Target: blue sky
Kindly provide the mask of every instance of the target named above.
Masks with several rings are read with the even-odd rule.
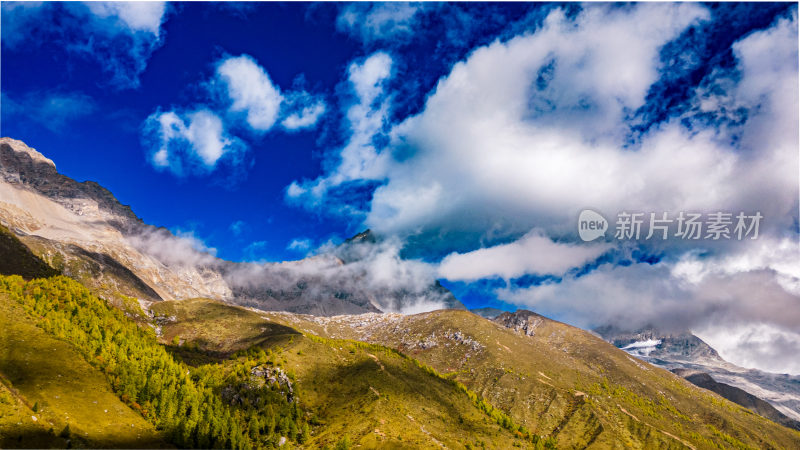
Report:
[[[382,42],[363,42],[336,24],[342,8],[334,4],[304,5],[268,4],[251,5],[195,4],[171,4],[165,9],[158,38],[147,37],[154,48],[143,57],[127,53],[126,49],[102,50],[108,57],[72,49],[92,39],[104,39],[104,31],[57,23],[52,17],[62,14],[61,22],[78,21],[87,14],[80,5],[48,4],[39,9],[4,3],[3,40],[18,30],[12,25],[19,22],[23,37],[14,39],[13,45],[4,45],[2,135],[19,138],[55,160],[61,172],[78,180],[95,180],[109,189],[148,223],[191,232],[230,260],[262,259],[273,260],[297,259],[306,252],[287,248],[294,239],[310,239],[316,246],[330,239],[341,240],[364,229],[358,220],[310,211],[288,204],[284,199],[285,188],[294,180],[321,176],[326,153],[343,139],[338,104],[348,102],[344,81],[348,65],[379,47]],[[156,109],[185,108],[204,103],[210,94],[202,86],[213,77],[215,65],[226,56],[248,55],[267,71],[272,82],[286,91],[299,81],[331,105],[327,113],[313,129],[289,133],[274,130],[260,135],[243,130],[248,149],[243,167],[233,171],[223,166],[209,173],[178,176],[169,171],[158,172],[147,159],[148,148],[143,148],[141,127]],[[387,42],[388,51],[406,56],[397,59],[398,71],[408,72],[409,83],[396,86],[405,94],[395,113],[403,116],[418,110],[428,90],[449,68],[449,64],[466,53],[471,43],[493,40],[515,18],[537,8],[530,6],[494,7],[501,16],[492,24],[476,24],[475,28],[490,27],[493,33],[459,36],[468,42],[442,43],[435,32],[415,43],[404,31],[397,39],[410,41],[405,45]],[[107,68],[110,60],[141,58],[146,67],[139,75],[128,71],[136,83],[117,84]],[[438,55],[435,61],[426,60],[431,51]],[[423,67],[414,66],[425,58]]]
[[[763,348],[781,341],[789,351],[800,351],[800,316],[787,316],[780,311],[800,311],[800,270],[797,266],[797,6],[791,3],[725,4],[367,4],[81,3],[29,5],[2,3],[2,135],[20,139],[55,161],[62,174],[103,184],[147,222],[199,239],[227,260],[294,260],[369,227],[394,244],[401,257],[418,260],[469,306],[526,307],[586,327],[599,321],[687,323],[745,364],[787,368]],[[765,217],[758,241],[656,241],[579,243],[575,225],[580,209],[597,209],[612,221],[617,212],[760,211]],[[765,342],[759,351],[745,348],[741,337],[749,333]],[[770,294],[755,311],[746,296]],[[714,325],[722,320],[741,331],[730,333]]]

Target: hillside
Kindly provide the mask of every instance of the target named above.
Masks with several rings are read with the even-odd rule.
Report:
[[[708,374],[716,382],[743,390],[748,394],[769,403],[780,415],[768,413],[767,417],[774,418],[781,423],[787,423],[780,416],[786,416],[796,423],[800,420],[800,376],[764,372],[759,370],[743,368],[722,359],[713,348],[689,331],[665,332],[650,327],[631,332],[624,332],[613,327],[604,327],[596,330],[607,341],[640,359],[667,370]],[[747,408],[753,405],[751,401],[737,395],[736,398],[742,398]]]
[[[345,435],[352,444],[372,448],[385,446],[415,448],[438,447],[442,445],[448,448],[478,447],[503,448],[532,445],[530,439],[521,438],[513,424],[498,413],[489,414],[459,386],[402,354],[383,346],[344,339],[331,339],[301,333],[291,328],[266,320],[257,312],[204,299],[154,303],[152,310],[158,323],[162,324],[161,342],[179,344],[173,351],[185,360],[195,364],[224,359],[233,352],[255,345],[276,349],[276,358],[296,376],[295,387],[314,426],[311,442],[312,447],[335,443]]]
[[[62,277],[25,282],[17,276],[0,279],[0,305],[3,309],[0,373],[4,382],[0,423],[6,423],[0,434],[5,447],[164,447],[169,442],[182,447],[269,448],[291,443],[300,447],[317,448],[332,445],[388,446],[401,448],[450,447],[540,447],[548,444],[465,388],[415,360],[383,346],[300,334],[287,327],[265,321],[251,311],[206,300],[157,303],[153,312],[162,345],[149,327],[143,327],[106,305],[73,280]]]
[[[35,254],[12,233],[5,227],[0,224],[0,275],[5,275],[16,274],[22,276],[27,279],[52,276],[59,272],[51,267]]]
[[[710,375],[706,373],[691,371],[684,369],[675,369],[673,372],[689,381],[693,384],[716,393],[723,397],[775,422],[790,428],[800,431],[800,423],[787,417],[767,402],[739,388],[723,383],[718,382]]]
[[[53,448],[75,447],[158,448],[169,447],[163,435],[115,395],[103,374],[90,365],[74,347],[39,328],[31,317],[5,294],[0,294],[0,391],[0,448],[28,447]]]
[[[408,354],[467,386],[537,434],[554,437],[559,447],[615,446],[712,448],[718,445],[748,448],[794,448],[800,445],[800,434],[776,424],[716,395],[695,386],[667,371],[642,363],[590,333],[531,313],[517,313],[518,331],[464,311],[445,310],[409,316],[372,314],[326,318],[267,312],[262,317],[311,333],[337,338],[356,339],[388,346]]]

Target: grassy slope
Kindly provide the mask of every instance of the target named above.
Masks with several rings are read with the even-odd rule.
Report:
[[[119,400],[110,388],[104,376],[85,361],[81,355],[68,343],[52,337],[34,325],[20,306],[0,295],[0,372],[4,386],[0,398],[0,448],[12,448],[21,446],[36,447],[64,447],[68,441],[58,436],[69,423],[72,447],[166,447],[161,435],[139,415]],[[38,413],[32,411],[33,405],[37,405]],[[37,416],[37,422],[32,421],[31,416]]]
[[[490,448],[509,448],[515,445],[531,445],[497,424],[475,406],[467,396],[448,381],[428,373],[408,358],[384,347],[343,340],[331,340],[302,335],[293,330],[268,322],[252,311],[199,299],[174,302],[164,302],[152,305],[153,313],[174,317],[175,321],[164,325],[163,341],[169,344],[177,335],[183,343],[181,353],[191,361],[200,361],[205,350],[216,356],[255,344],[266,346],[280,345],[283,365],[295,373],[302,406],[312,414],[317,425],[313,428],[311,447],[333,445],[346,435],[354,445],[389,448],[437,448],[443,445],[456,448],[485,445]]]
[[[337,320],[326,322],[307,316],[270,313],[265,316],[303,330],[328,336],[364,340],[399,349],[464,383],[537,433],[556,437],[561,448],[579,446],[661,448],[692,446],[702,448],[800,448],[800,433],[784,428],[716,395],[700,389],[664,370],[642,363],[587,332],[558,322],[546,320],[537,328],[534,337],[525,336],[464,311],[449,310],[396,318],[390,326],[379,322],[354,327]],[[458,331],[483,346],[479,350],[446,336],[448,332]]]

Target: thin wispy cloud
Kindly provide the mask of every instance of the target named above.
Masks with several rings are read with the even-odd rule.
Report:
[[[93,114],[98,108],[93,98],[80,92],[37,91],[28,93],[20,98],[15,98],[3,92],[2,99],[4,118],[13,119],[18,116],[24,116],[53,131],[62,132],[70,122],[82,119]]]
[[[106,83],[118,89],[130,89],[139,87],[139,78],[146,68],[150,56],[164,42],[161,27],[170,11],[165,2],[68,2],[64,3],[38,2],[2,2],[3,48],[17,48],[27,45],[48,45],[55,42],[80,58],[95,60],[108,77]]]
[[[371,43],[389,40],[403,40],[411,37],[418,20],[418,14],[427,6],[423,3],[387,2],[389,3],[351,3],[343,7],[336,20],[337,29],[352,35],[369,44]]]
[[[385,91],[385,85],[392,75],[392,58],[386,52],[376,52],[363,60],[354,62],[349,67],[347,73],[348,84],[354,98],[348,104],[345,114],[349,137],[347,143],[333,159],[336,169],[314,180],[295,181],[287,189],[286,194],[289,201],[313,208],[328,200],[327,196],[330,189],[348,182],[358,180],[373,180],[383,175],[382,159],[374,145],[373,139],[384,127],[390,109],[390,98]],[[337,207],[334,202],[330,202],[329,206]]]

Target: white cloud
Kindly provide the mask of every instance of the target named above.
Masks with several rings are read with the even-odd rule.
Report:
[[[149,32],[158,37],[160,33],[160,29],[166,10],[166,3],[157,1],[134,1],[130,2],[87,2],[86,4],[90,11],[96,16],[102,18],[115,18],[132,32],[141,31]]]
[[[149,227],[134,235],[127,236],[126,239],[136,248],[146,254],[156,258],[164,264],[169,266],[190,267],[200,268],[204,266],[211,266],[217,263],[215,248],[207,246],[204,241],[195,235],[193,231],[177,230],[172,233],[162,228]]]
[[[202,109],[186,113],[173,111],[163,112],[158,111],[149,116],[143,128],[143,137],[148,148],[152,149],[151,162],[158,169],[168,169],[178,176],[197,171],[204,172],[211,171],[223,157],[238,158],[246,148],[240,140],[227,134],[221,119],[211,111]]]
[[[234,112],[242,112],[246,114],[246,121],[252,129],[262,132],[269,130],[277,121],[283,97],[279,88],[274,85],[266,71],[250,56],[244,55],[237,57],[230,57],[221,61],[217,68],[217,76],[225,85],[232,103],[229,109]]]
[[[346,145],[339,154],[339,164],[335,171],[313,181],[293,182],[287,189],[287,196],[294,201],[308,202],[312,206],[320,203],[330,188],[348,181],[363,179],[374,179],[384,173],[382,166],[382,158],[373,145],[373,138],[383,128],[389,109],[389,100],[385,92],[385,83],[392,75],[392,58],[384,52],[376,52],[362,61],[351,64],[348,69],[348,79],[356,99],[347,109],[346,116],[350,131],[350,137]]]
[[[151,161],[156,168],[168,168],[177,175],[184,175],[188,169],[195,168],[194,172],[210,172],[216,167],[217,162],[226,158],[236,170],[241,168],[236,166],[243,161],[247,146],[242,140],[229,134],[229,129],[236,129],[241,116],[250,129],[260,133],[268,132],[280,119],[285,130],[291,131],[312,128],[324,113],[327,106],[321,96],[315,96],[303,90],[288,91],[285,95],[272,83],[267,72],[250,56],[243,55],[236,57],[225,57],[216,63],[215,79],[203,86],[213,95],[220,93],[215,90],[215,86],[222,86],[225,106],[230,114],[225,114],[216,100],[207,105],[196,107],[189,113],[155,111],[147,120],[143,128],[143,142],[151,153]]]
[[[800,359],[791,355],[800,355],[800,333],[778,328],[769,324],[755,323],[751,324],[730,325],[708,324],[704,327],[694,330],[695,334],[705,341],[711,343],[723,359],[748,368],[757,368],[770,372],[800,375]]]
[[[549,264],[524,257],[526,250],[555,244],[548,237],[576,236],[576,215],[586,207],[605,213],[608,219],[621,210],[677,213],[682,211],[763,213],[759,240],[719,243],[672,240],[644,244],[664,257],[659,264],[604,265],[584,276],[522,289],[511,287],[498,293],[503,300],[585,326],[613,323],[703,328],[714,321],[745,327],[760,323],[773,329],[760,335],[778,337],[800,334],[798,249],[798,118],[797,17],[782,18],[767,30],[751,33],[733,46],[737,72],[722,70],[710,75],[693,95],[693,111],[654,126],[628,146],[633,113],[645,104],[650,87],[669,69],[660,60],[660,49],[692,24],[710,17],[702,4],[633,4],[629,8],[587,4],[575,18],[555,9],[537,30],[475,49],[428,93],[423,111],[392,126],[386,123],[392,94],[385,91],[384,80],[391,75],[391,66],[376,61],[352,65],[349,78],[359,100],[346,110],[353,136],[338,152],[338,164],[317,180],[292,183],[286,195],[309,206],[320,206],[328,191],[366,180],[382,182],[368,203],[365,225],[381,235],[470,236],[471,243],[519,237],[534,228],[544,235],[444,258],[439,274],[467,280],[487,276],[513,277],[523,273],[559,272],[583,259],[558,246]],[[718,127],[699,121],[696,112],[723,118],[733,110],[745,112],[746,121]],[[374,137],[388,128],[389,144],[376,147]],[[753,347],[737,361],[759,361]],[[746,351],[742,340],[726,344]]]
[[[439,276],[451,280],[475,280],[485,278],[500,277],[506,280],[528,274],[551,275],[561,275],[573,268],[580,267],[594,260],[612,247],[608,244],[585,245],[554,242],[539,230],[533,230],[518,240],[511,243],[484,248],[466,253],[452,253],[443,259],[439,267]]]
[[[307,252],[311,249],[313,244],[311,240],[307,238],[301,239],[294,239],[288,244],[287,249],[291,250],[295,250],[301,252]]]
[[[779,53],[749,51],[749,39],[760,39],[757,32],[734,47],[745,74],[730,95],[749,108],[750,117],[743,129],[739,149],[713,128],[686,129],[677,118],[653,128],[632,147],[625,147],[630,130],[629,115],[644,104],[647,91],[660,76],[659,49],[691,24],[709,17],[706,8],[692,4],[644,4],[626,8],[589,4],[574,20],[556,9],[536,32],[475,49],[465,61],[456,64],[428,96],[423,111],[391,128],[389,145],[377,149],[372,138],[386,126],[389,97],[381,81],[391,74],[388,55],[351,66],[350,80],[361,101],[347,110],[353,136],[338,153],[339,164],[314,182],[295,182],[286,193],[315,207],[329,190],[353,181],[386,181],[373,194],[364,225],[380,233],[413,234],[423,231],[465,231],[480,235],[497,229],[516,237],[536,227],[561,235],[574,227],[575,215],[587,206],[612,215],[622,210],[678,212],[682,210],[763,212],[766,227],[785,228],[793,223],[797,202],[797,96],[782,94],[797,92],[796,59],[784,57],[796,51],[796,32],[786,20],[768,35]],[[771,60],[750,62],[752,53]],[[746,67],[767,67],[758,72]]]
[[[424,9],[425,5],[418,3],[414,4],[398,2],[389,2],[387,3],[354,3],[346,5],[340,12],[336,23],[337,29],[360,38],[364,43],[369,43],[391,39],[395,40],[411,36],[418,17],[418,13]]]
[[[139,77],[146,68],[150,55],[164,42],[161,26],[169,14],[169,8],[165,2],[148,2],[22,2],[2,2],[3,47],[14,49],[26,44],[63,45],[66,51],[84,58],[97,59],[103,69],[109,76],[109,84],[120,89],[138,88]]]
[[[323,115],[326,109],[325,103],[320,101],[300,107],[302,108],[297,112],[292,113],[286,116],[280,124],[287,130],[296,130],[308,128],[314,126],[322,115]]]
[[[629,208],[670,210],[678,205],[697,204],[695,192],[715,193],[720,179],[726,177],[735,157],[708,145],[712,133],[692,136],[673,125],[647,138],[638,151],[621,149],[626,129],[624,115],[643,104],[648,87],[658,78],[658,48],[703,14],[702,8],[685,4],[625,9],[589,7],[573,23],[559,11],[552,13],[538,32],[478,49],[464,62],[458,63],[430,96],[423,112],[392,129],[392,148],[411,147],[413,157],[385,165],[388,183],[375,192],[366,225],[379,231],[408,232],[421,227],[454,226],[486,230],[500,217],[512,218],[509,226],[519,233],[539,225],[566,225],[578,211],[587,206],[613,211]],[[417,193],[436,186],[441,195],[423,203],[416,202]],[[725,191],[703,197],[717,206],[725,200]]]

